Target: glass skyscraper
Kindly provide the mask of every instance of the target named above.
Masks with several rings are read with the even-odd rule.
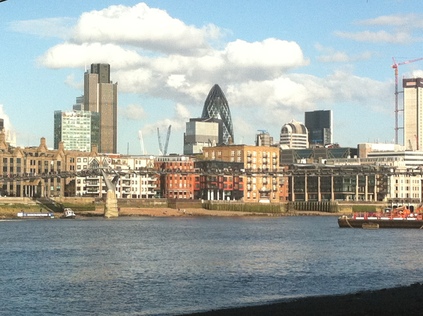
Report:
[[[308,138],[310,146],[333,144],[333,133],[332,110],[316,110],[318,111],[305,112],[305,126],[307,127],[309,135]]]
[[[205,101],[201,118],[204,119],[217,119],[222,120],[223,124],[223,144],[229,144],[234,142],[233,126],[229,106],[225,96],[222,91],[219,85],[215,84],[210,91]]]
[[[93,145],[98,147],[99,143],[100,129],[100,117],[99,113],[86,111],[80,110],[82,111],[70,111],[66,112],[58,111],[54,111],[54,148],[59,149],[59,142],[63,142],[65,150],[75,150],[89,152],[91,151]]]

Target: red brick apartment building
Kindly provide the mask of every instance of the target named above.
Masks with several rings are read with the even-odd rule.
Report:
[[[280,175],[279,164],[279,147],[261,146],[235,145],[227,145],[229,146],[203,147],[203,155],[206,160],[215,160],[222,161],[243,163],[244,168],[243,181],[243,202],[253,202],[276,203],[286,199],[287,192],[285,179]]]
[[[185,156],[178,156],[169,156],[157,157],[154,168],[160,172],[157,186],[162,198],[177,199],[194,199],[194,193],[195,189],[199,190],[200,186],[199,179],[199,175],[194,173],[194,161],[192,158]]]

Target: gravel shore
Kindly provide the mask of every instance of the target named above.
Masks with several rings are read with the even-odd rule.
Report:
[[[406,316],[423,315],[423,285],[418,283],[408,286],[372,291],[366,291],[345,295],[326,296],[301,298],[288,301],[266,304],[266,305],[214,310],[206,312],[187,314],[185,315],[206,316],[236,316],[247,315],[251,316],[274,315],[289,316],[293,315],[304,316],[338,316],[385,315]]]

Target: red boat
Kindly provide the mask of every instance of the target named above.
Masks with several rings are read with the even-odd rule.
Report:
[[[405,206],[379,213],[354,213],[351,217],[345,216],[338,217],[338,224],[340,228],[365,228],[370,226],[373,224],[374,227],[378,226],[378,228],[412,228],[423,229],[423,217],[420,208],[413,212]]]

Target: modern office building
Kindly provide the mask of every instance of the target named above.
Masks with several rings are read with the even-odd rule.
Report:
[[[256,146],[272,146],[273,144],[273,137],[265,130],[259,130],[259,132],[260,133],[256,134],[256,140],[255,142]]]
[[[223,142],[223,124],[222,120],[215,119],[211,119],[191,118],[189,122],[186,123],[186,131],[184,135],[184,155],[201,154],[203,147],[208,147],[215,146]]]
[[[210,91],[205,101],[201,118],[206,119],[217,119],[222,120],[223,124],[222,129],[223,127],[223,144],[230,144],[234,142],[234,136],[232,120],[228,103],[225,96],[222,91],[219,85],[215,84]]]
[[[403,79],[403,111],[404,123],[403,121],[404,146],[409,150],[422,150],[423,148],[423,78],[415,78],[411,79]]]
[[[322,146],[333,143],[333,131],[332,110],[319,110],[317,111],[305,112],[305,125],[308,130],[308,137],[310,146],[315,146],[322,145]]]
[[[76,97],[76,101],[74,105],[73,106],[73,110],[84,110],[84,95],[78,97]]]
[[[304,124],[293,120],[291,122],[284,125],[281,130],[280,139],[280,147],[283,149],[303,149],[308,148],[308,131]]]
[[[100,115],[100,135],[99,152],[104,153],[117,153],[117,84],[110,81],[110,64],[91,64],[91,70],[86,72],[84,76],[84,111],[98,112]]]
[[[69,111],[65,112],[59,111],[54,111],[54,148],[59,149],[59,143],[63,142],[65,150],[74,150],[86,152],[90,152],[93,145],[97,147],[99,143],[100,123],[100,116],[98,112],[80,111]]]

